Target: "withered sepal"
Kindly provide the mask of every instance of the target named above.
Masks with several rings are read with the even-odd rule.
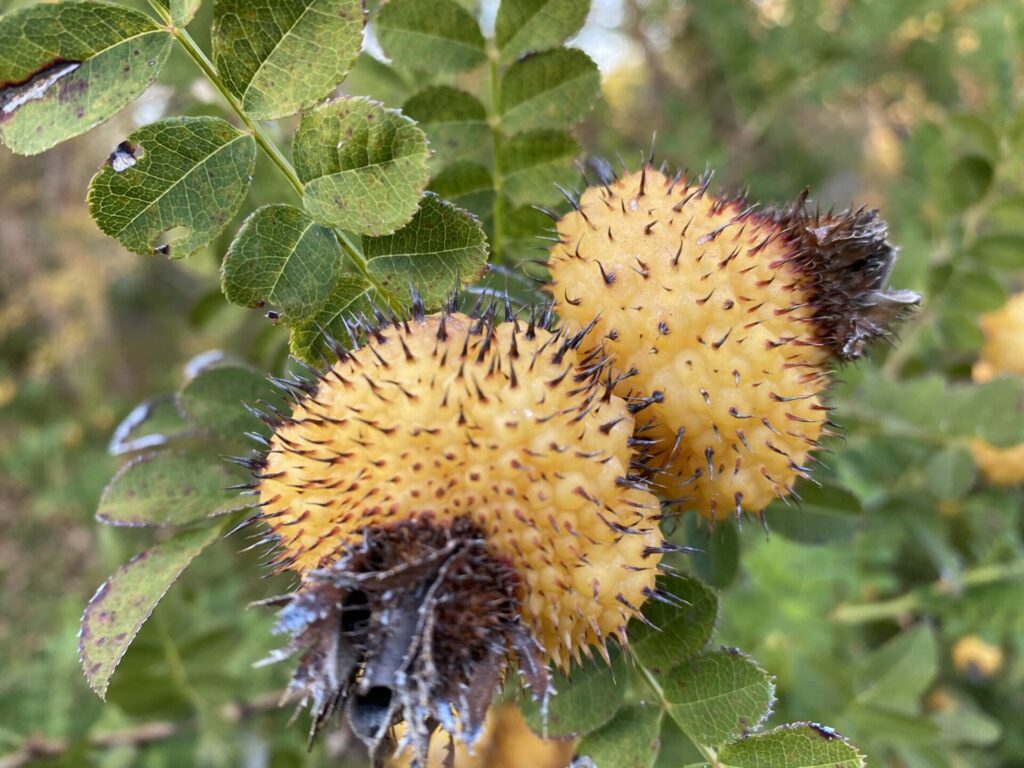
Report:
[[[472,746],[480,734],[488,708],[513,658],[534,695],[543,698],[549,694],[549,678],[540,646],[520,620],[520,579],[511,565],[489,553],[482,533],[465,517],[442,526],[425,516],[390,526],[367,529],[363,541],[326,568],[309,572],[299,590],[285,598],[274,632],[291,634],[291,641],[261,663],[272,663],[302,652],[285,698],[311,708],[311,740],[334,713],[340,713],[370,752],[374,765],[380,765],[396,747],[393,726],[401,722],[408,724],[399,746],[409,746],[416,765],[425,765],[431,733],[440,726],[451,737]]]

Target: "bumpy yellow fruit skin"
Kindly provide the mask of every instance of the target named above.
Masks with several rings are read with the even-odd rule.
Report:
[[[1005,306],[982,316],[978,322],[986,339],[972,373],[974,380],[979,383],[984,383],[1000,375],[1024,375],[1024,293],[1018,293],[1011,297]],[[1011,486],[1024,483],[1024,443],[1004,448],[994,446],[982,440],[970,440],[969,445],[975,461],[983,476],[991,483],[1002,486]]]
[[[456,743],[454,768],[566,768],[572,761],[575,744],[575,739],[543,739],[530,729],[519,710],[514,704],[506,703],[491,709],[488,715],[484,732],[472,750],[461,743]],[[447,739],[441,734],[432,739],[429,760],[424,768],[444,768],[447,755]],[[406,750],[391,762],[389,768],[410,768],[412,756]]]
[[[656,401],[637,415],[639,424],[651,423],[641,436],[658,441],[650,463],[665,467],[657,479],[669,497],[686,500],[684,505],[713,520],[738,511],[760,512],[772,499],[788,495],[823,433],[826,419],[820,396],[828,381],[822,368],[832,355],[813,333],[810,288],[803,276],[786,262],[788,254],[779,226],[743,212],[740,203],[713,197],[692,184],[674,183],[661,173],[648,169],[585,190],[576,209],[557,222],[560,243],[551,250],[551,290],[559,315],[578,326],[598,317],[595,339],[601,338],[619,373],[636,372],[619,380],[614,391],[623,396],[655,397]]]
[[[376,330],[365,346],[346,355],[323,376],[315,393],[301,399],[273,436],[258,488],[265,520],[279,539],[281,566],[302,573],[329,565],[346,549],[358,544],[367,527],[384,527],[417,517],[441,524],[465,516],[484,532],[490,553],[511,563],[522,579],[521,616],[549,658],[562,668],[592,645],[602,648],[609,634],[625,640],[625,625],[654,587],[661,535],[657,525],[658,502],[649,492],[621,483],[630,474],[632,418],[624,401],[607,393],[599,382],[603,362],[598,352],[585,361],[589,372],[580,374],[581,358],[560,333],[509,322],[494,326],[459,313],[415,319]]]
[[[981,678],[988,678],[998,672],[1003,663],[1003,655],[1000,647],[988,643],[980,637],[972,634],[959,638],[952,648],[952,656],[954,665],[958,672],[969,676]]]
[[[1002,486],[1012,486],[1024,483],[1024,443],[1004,448],[999,448],[981,440],[974,439],[969,442],[969,446],[977,467],[984,477],[992,484]]]
[[[1018,293],[1010,298],[1002,308],[984,315],[978,321],[985,338],[985,342],[973,372],[973,378],[979,382],[987,381],[1001,374],[1024,375],[1024,293]]]

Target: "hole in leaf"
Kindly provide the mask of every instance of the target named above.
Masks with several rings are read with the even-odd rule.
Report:
[[[145,155],[144,149],[127,141],[122,141],[115,149],[108,158],[107,162],[115,172],[120,173],[136,165]]]
[[[185,240],[190,236],[191,232],[190,228],[184,225],[179,225],[170,228],[157,235],[152,242],[152,246],[155,252],[162,255],[170,256],[173,246]]]

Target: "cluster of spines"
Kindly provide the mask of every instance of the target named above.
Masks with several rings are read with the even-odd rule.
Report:
[[[711,243],[729,231],[735,246],[708,269],[723,269],[744,255],[755,256],[776,242],[783,244],[788,254],[767,264],[774,274],[756,285],[766,287],[778,279],[789,281],[783,287],[801,296],[786,306],[773,311],[806,330],[778,337],[769,345],[793,350],[784,354],[783,369],[802,369],[801,382],[816,390],[799,398],[823,396],[833,381],[828,365],[830,360],[849,361],[860,357],[868,344],[876,338],[891,339],[890,328],[921,301],[915,292],[885,290],[897,251],[887,240],[887,226],[875,210],[860,209],[824,213],[808,205],[806,189],[794,204],[782,209],[760,209],[756,203],[750,204],[746,193],[713,197],[706,215],[715,216],[732,213],[728,220],[694,238],[698,246]],[[664,195],[680,195],[671,210],[681,214],[688,203],[705,198],[714,174],[709,170],[693,181],[685,169],[666,180]],[[586,187],[602,186],[604,194],[597,197],[607,208],[628,216],[632,211],[624,197],[611,188],[620,179],[608,163],[598,161],[591,164],[599,179],[595,185],[583,166],[579,167]],[[821,440],[836,434],[837,425],[828,418],[829,407],[817,401],[813,409],[823,412],[822,419],[809,419],[790,412],[786,417],[795,422],[817,422],[814,436],[781,428],[807,445],[808,451],[821,451]],[[769,438],[764,446],[785,458],[794,476],[812,481],[810,464],[818,460],[810,452],[800,462]],[[677,433],[674,446],[665,455],[666,435],[651,444],[652,451],[662,455],[661,465],[650,466],[644,478],[658,485],[658,475],[673,460],[680,443]],[[598,237],[598,227],[581,204],[581,192],[560,188],[566,200],[585,225]],[[739,332],[761,324],[756,320],[728,328],[715,339],[698,338],[699,344],[716,350]],[[567,258],[583,259],[580,249],[584,238],[572,243],[556,228],[547,239],[561,246]],[[762,472],[777,498],[786,501],[789,496],[800,502],[791,482],[780,483],[762,466]],[[642,156],[636,200],[654,192],[647,181],[654,162]],[[593,259],[603,284],[612,287],[623,264],[612,266]],[[642,255],[633,254],[633,262],[624,265],[647,281],[652,270]],[[748,225],[760,227],[768,223],[772,229],[756,242],[740,243]],[[692,216],[682,227],[672,266],[678,269],[684,250],[684,243],[693,222]],[[620,396],[648,403],[665,395],[659,391],[619,392]],[[709,476],[717,472],[712,448],[706,449],[704,458]],[[583,297],[573,297],[566,286],[560,299],[570,306],[579,306]],[[735,493],[735,511],[738,521],[745,512],[743,493]],[[666,507],[683,507],[689,497],[666,499]],[[642,231],[650,236],[662,223],[653,218]],[[660,321],[657,332],[665,336],[674,330]],[[548,209],[537,208],[558,223],[563,218]],[[604,231],[610,245],[616,240],[610,225]],[[718,514],[714,500],[709,513],[713,523]],[[773,395],[773,399],[783,403],[797,398]],[[774,425],[762,422],[771,433],[780,434]],[[711,301],[714,288],[697,303]],[[759,266],[754,264],[739,271],[743,274]],[[627,378],[636,371],[626,370],[619,379]],[[706,257],[704,251],[695,258],[698,264]],[[699,467],[690,482],[704,473]],[[710,393],[700,391],[708,405]],[[663,163],[658,173],[664,175],[667,166]],[[738,439],[748,447],[741,430]],[[617,341],[614,329],[607,338]],[[696,279],[705,279],[712,273],[707,272]],[[638,434],[648,425],[638,424]],[[749,295],[738,300],[754,301]]]
[[[529,368],[541,354],[555,346],[551,359],[558,364],[568,352],[576,352],[592,330],[593,323],[571,334],[560,327],[551,302],[527,307],[528,317],[520,319],[505,296],[481,295],[467,314],[475,321],[466,331],[461,354],[466,356],[471,338],[483,338],[475,362],[483,361],[499,318],[523,328],[524,337],[532,340],[540,329],[552,334],[542,346],[534,350]],[[370,312],[343,319],[348,346],[325,334],[325,338],[338,363],[353,359],[353,353],[367,346],[374,355],[373,343],[383,341],[382,332],[389,328],[403,328],[408,332],[409,321],[424,321],[427,312],[415,291],[409,317],[403,319],[375,308]],[[600,346],[564,370],[580,385],[569,394],[584,396],[580,406],[562,415],[572,415],[575,422],[583,419],[598,402],[606,402],[612,397],[614,387],[631,373],[614,374]],[[307,376],[269,377],[272,384],[281,391],[290,406],[317,404],[316,397],[321,385],[331,379],[344,384],[331,361],[324,355],[319,369],[298,361]],[[621,487],[650,492],[652,485],[648,449],[656,442],[643,436],[650,424],[638,426],[628,441],[630,449],[630,471],[617,482]],[[245,433],[259,445],[250,456],[225,458],[250,470],[252,481],[231,487],[245,494],[258,495],[261,482],[281,476],[266,473],[266,451],[271,443],[259,432]],[[285,571],[295,564],[296,556],[283,553],[279,533],[268,529],[261,533],[245,551],[267,546],[270,558],[263,565],[275,572]],[[297,423],[290,414],[264,400],[246,407],[248,411],[281,437],[280,428]],[[267,522],[287,512],[267,513],[261,509],[277,500],[271,497],[255,505],[258,510],[235,527],[233,534],[258,522]],[[444,317],[459,311],[459,296],[455,293],[442,310],[437,332],[438,341],[447,341],[449,332]],[[627,397],[629,414],[636,415],[660,399],[657,393],[649,397]],[[661,545],[644,549],[644,557],[693,550],[664,541]],[[639,533],[634,527],[619,523],[598,513],[597,517],[620,537]],[[651,588],[643,590],[646,598],[674,604],[672,593]],[[619,596],[619,600],[636,618],[646,622],[640,609]],[[664,517],[638,508],[638,520]],[[599,426],[606,434],[621,420],[617,417]],[[303,447],[285,442],[283,449],[301,454]],[[597,646],[605,661],[611,659],[605,646]],[[624,647],[629,641],[623,632],[615,638]],[[306,414],[304,423],[326,416]],[[513,336],[511,358],[519,357]],[[581,650],[590,659],[590,648],[585,645]],[[516,378],[514,366],[509,368],[514,383]],[[395,336],[404,345],[401,332]],[[548,382],[556,386],[562,379]]]

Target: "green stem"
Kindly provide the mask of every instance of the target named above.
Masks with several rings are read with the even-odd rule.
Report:
[[[492,259],[495,263],[500,263],[503,248],[506,201],[504,195],[504,182],[501,156],[503,139],[500,122],[501,104],[499,54],[493,43],[488,47],[489,67],[490,113],[489,120],[491,131],[493,182],[495,196],[492,208],[493,236],[491,247]]]
[[[838,623],[849,624],[859,624],[895,618],[921,609],[926,601],[949,594],[950,590],[949,583],[941,579],[927,586],[913,590],[895,598],[871,603],[855,604],[840,604],[833,612],[831,618]],[[963,589],[981,586],[1017,578],[1024,578],[1024,559],[1011,562],[982,566],[965,571],[961,581]]]
[[[633,659],[635,667],[640,673],[641,677],[658,699],[663,709],[668,709],[668,703],[665,698],[663,690],[654,675],[634,656]],[[691,742],[700,753],[711,768],[720,768],[720,764],[717,759],[717,755],[714,749],[698,742],[687,734]]]
[[[168,11],[155,0],[148,1],[154,11],[168,27],[170,32],[209,81],[218,91],[241,122],[252,135],[260,147],[288,181],[301,199],[304,187],[294,167],[274,141],[264,127],[247,115],[240,101],[229,91],[220,77],[215,65],[186,30],[174,25]],[[375,285],[378,291],[389,303],[397,308],[394,297],[384,290],[370,277],[365,257],[354,243],[351,234],[336,228],[335,233],[346,254],[362,275]]]

